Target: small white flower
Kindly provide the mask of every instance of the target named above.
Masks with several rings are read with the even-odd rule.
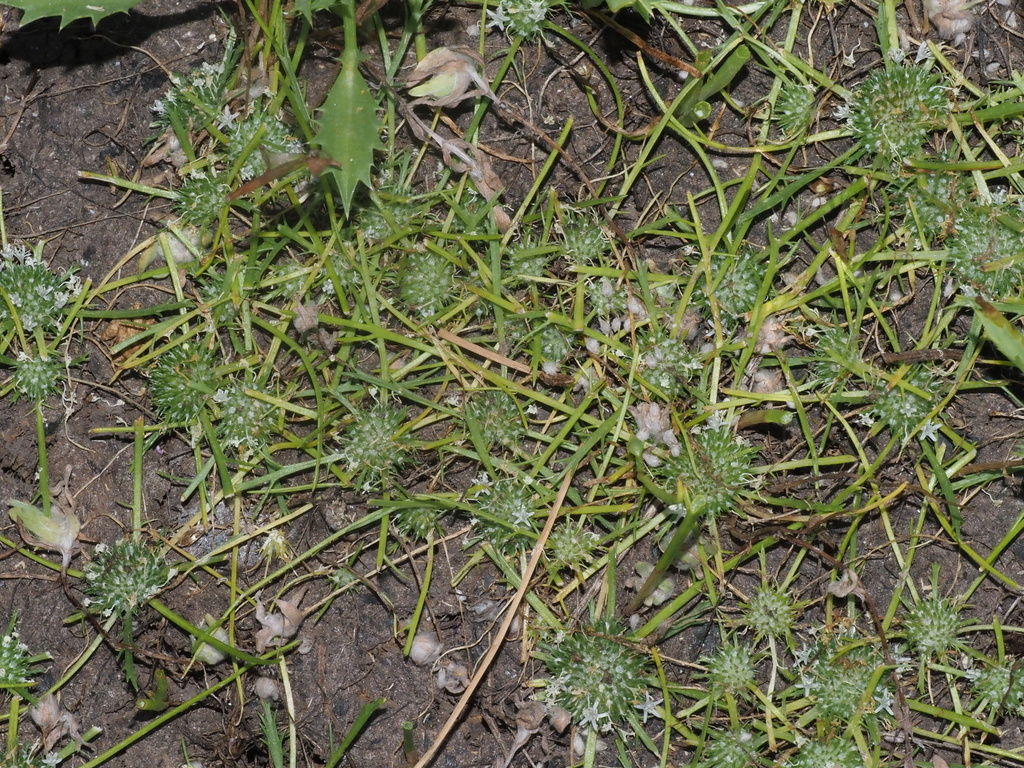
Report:
[[[927,423],[921,427],[918,434],[920,439],[935,442],[938,440],[938,435],[941,424],[934,419],[930,419]]]
[[[794,652],[794,659],[799,665],[804,666],[808,664],[812,650],[810,646],[803,644],[800,650]]]
[[[650,717],[654,717],[659,719],[663,719],[663,715],[657,711],[657,707],[663,703],[663,698],[654,699],[649,691],[645,691],[645,700],[633,706],[640,711],[642,717],[642,721],[645,725]]]
[[[228,106],[224,106],[217,123],[218,127],[222,130],[231,128],[240,116],[240,113],[231,110]]]
[[[590,706],[585,708],[582,712],[579,724],[581,728],[590,728],[598,733],[611,728],[611,720],[610,715],[606,712],[599,712],[596,706]]]
[[[862,426],[869,428],[874,425],[875,421],[869,412],[865,411],[856,417],[856,421]]]
[[[875,713],[885,712],[891,716],[893,715],[894,694],[889,689],[883,688],[876,696],[876,700]]]

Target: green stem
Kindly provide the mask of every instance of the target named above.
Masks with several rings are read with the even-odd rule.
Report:
[[[270,658],[261,658],[246,653],[222,641],[214,636],[208,631],[200,628],[192,624],[173,611],[156,598],[151,598],[147,604],[182,630],[226,654],[234,658],[251,665],[264,665],[276,662],[276,654]]]
[[[415,743],[415,723],[411,721],[407,721],[403,723],[403,746],[404,752],[408,765],[413,766],[418,762],[419,756]]]
[[[83,764],[80,768],[95,768],[106,763],[116,755],[125,751],[131,746],[179,715],[191,708],[196,704],[231,684],[243,675],[250,671],[249,665],[240,668],[223,680],[212,685],[191,699],[165,712],[147,723],[142,727],[98,756]]]
[[[50,517],[52,500],[49,481],[45,427],[45,423],[42,412],[42,402],[37,400],[34,407],[36,418],[36,426],[39,462],[39,476],[42,510],[45,516]]]
[[[647,598],[663,580],[667,572],[685,551],[700,515],[699,511],[690,511],[686,515],[674,534],[670,542],[656,564],[654,568],[625,610],[626,616],[635,613]]]
[[[145,447],[145,438],[144,419],[140,415],[134,423],[134,452],[132,468],[133,482],[132,529],[132,537],[135,542],[140,540],[142,524],[143,488],[142,476],[143,458]]]

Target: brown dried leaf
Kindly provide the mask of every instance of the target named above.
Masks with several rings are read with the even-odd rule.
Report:
[[[263,628],[256,634],[256,645],[258,653],[262,653],[269,647],[275,647],[283,645],[297,634],[305,616],[303,612],[295,605],[287,601],[280,599],[276,601],[277,613],[267,613],[261,601],[257,600],[255,616]]]
[[[41,730],[43,753],[51,752],[65,737],[69,736],[77,742],[82,743],[80,731],[75,717],[59,703],[58,699],[52,694],[48,694],[29,709],[29,715],[33,722]]]
[[[826,594],[830,594],[840,598],[845,598],[851,594],[862,599],[866,596],[858,576],[850,569],[846,569],[841,578],[828,584],[825,590]]]

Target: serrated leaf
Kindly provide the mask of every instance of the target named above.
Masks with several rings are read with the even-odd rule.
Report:
[[[60,25],[62,29],[68,24],[76,19],[89,18],[95,25],[104,18],[113,14],[127,12],[142,0],[14,0],[5,4],[24,10],[24,14],[20,22],[22,26],[41,18],[56,16],[61,17]]]
[[[1011,324],[1004,315],[985,299],[978,297],[976,301],[979,310],[978,314],[986,335],[1006,358],[1010,362],[1024,372],[1024,335]]]
[[[359,182],[369,185],[374,150],[383,148],[378,133],[377,102],[355,64],[350,62],[344,65],[321,110],[319,131],[314,139],[314,144],[339,165],[324,171],[337,181],[345,212],[347,216]]]
[[[302,15],[311,26],[313,22],[313,14],[319,11],[332,10],[336,7],[336,0],[296,0],[295,7],[295,11]]]

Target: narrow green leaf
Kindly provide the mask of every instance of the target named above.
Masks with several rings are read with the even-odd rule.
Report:
[[[325,170],[337,181],[345,212],[347,217],[359,182],[369,185],[374,150],[382,148],[378,133],[377,102],[355,64],[346,64],[342,69],[323,106],[320,116],[320,129],[313,142],[339,166]]]
[[[1013,326],[1007,318],[985,299],[977,296],[976,301],[979,310],[978,315],[986,335],[1006,358],[1010,362],[1024,372],[1024,335]]]

